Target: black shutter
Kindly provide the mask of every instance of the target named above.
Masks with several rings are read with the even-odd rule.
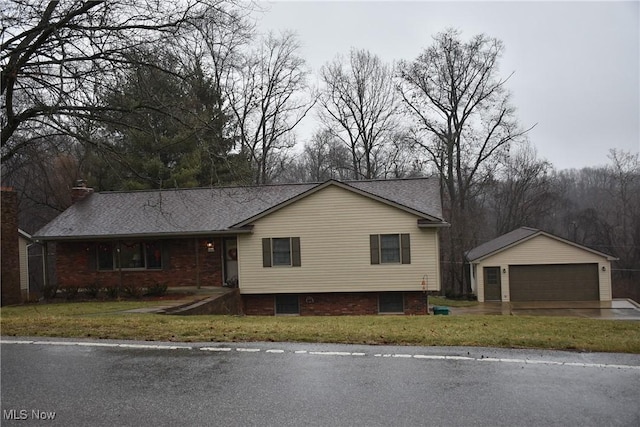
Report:
[[[370,235],[370,246],[371,260],[371,264],[380,264],[379,243],[379,236],[377,235]]]
[[[402,264],[411,264],[410,245],[410,234],[401,234],[401,260]]]
[[[301,265],[300,239],[299,237],[292,237],[291,240],[291,248],[292,266],[295,267],[300,267]]]
[[[271,254],[271,239],[269,238],[263,238],[262,241],[263,264],[263,267],[271,267],[272,265]]]

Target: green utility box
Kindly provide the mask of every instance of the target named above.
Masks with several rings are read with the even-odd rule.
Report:
[[[445,306],[435,306],[434,305],[433,310],[434,315],[449,315],[449,307]]]

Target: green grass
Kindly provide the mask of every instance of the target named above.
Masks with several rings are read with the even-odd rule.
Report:
[[[564,317],[494,316],[351,316],[329,317],[179,316],[126,313],[121,311],[158,304],[145,302],[108,302],[104,303],[76,303],[33,305],[5,307],[0,310],[0,332],[5,336],[79,337],[101,339],[124,339],[191,342],[198,341],[232,342],[251,341],[329,342],[334,343],[419,345],[424,346],[478,346],[520,348],[535,348],[614,352],[640,353],[640,322],[602,320]]]

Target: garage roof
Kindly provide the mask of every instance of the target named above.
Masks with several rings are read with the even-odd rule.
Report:
[[[539,235],[543,235],[551,238],[604,257],[611,261],[617,260],[617,258],[576,243],[537,229],[529,227],[521,227],[480,245],[466,252],[466,257],[469,262],[476,262],[491,255],[495,254]]]

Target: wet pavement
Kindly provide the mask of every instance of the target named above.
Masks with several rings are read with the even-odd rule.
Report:
[[[472,307],[450,307],[451,315],[503,315],[526,316],[563,316],[615,320],[640,320],[640,305],[629,299],[615,299],[609,302],[589,301],[569,301],[565,302],[561,301],[545,302],[541,301],[525,302],[484,302]]]
[[[178,425],[257,426],[381,426],[404,425],[462,426],[565,426],[640,425],[640,387],[640,359],[638,355],[463,347],[416,347],[283,343],[173,343],[106,340],[26,339],[3,337],[1,342],[2,368],[2,425],[44,425],[42,415],[54,416],[53,422],[65,426],[174,426]]]
[[[472,307],[449,307],[450,315],[503,315],[526,316],[562,316],[616,320],[640,320],[640,305],[631,299],[615,299],[607,302],[602,301],[542,301],[520,302],[502,302],[494,301],[484,302]],[[161,313],[181,307],[196,303],[216,295],[221,295],[229,292],[229,288],[213,287],[181,287],[179,288],[169,288],[167,295],[175,294],[177,299],[168,299],[161,302],[156,306],[136,309],[125,311],[131,313]]]

